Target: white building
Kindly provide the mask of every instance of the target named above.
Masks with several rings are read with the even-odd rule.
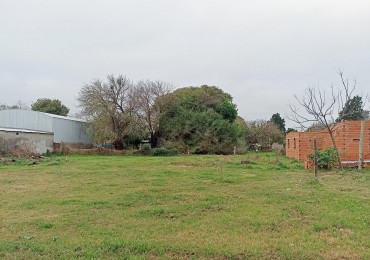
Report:
[[[62,143],[60,142],[71,143],[92,144],[92,134],[91,128],[85,121],[80,119],[55,115],[41,112],[15,109],[17,110],[6,110],[0,111],[0,127],[2,132],[7,132],[8,137],[11,128],[14,133],[27,133],[27,137],[33,134],[43,134],[48,133],[48,136],[53,135],[53,142],[56,143]],[[50,149],[45,147],[44,152]],[[37,150],[41,150],[39,146]]]
[[[34,153],[41,154],[45,153],[48,151],[53,151],[53,139],[54,135],[50,132],[44,132],[32,130],[19,129],[7,128],[0,128],[0,154],[6,153],[14,148],[19,147],[25,146]]]

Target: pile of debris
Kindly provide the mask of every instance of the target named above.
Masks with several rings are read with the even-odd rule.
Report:
[[[62,143],[61,143],[59,151],[56,152],[59,152],[64,155],[71,154],[83,154],[102,155],[121,155],[129,153],[127,152],[129,151],[121,150],[107,149],[103,147],[94,148],[90,149],[78,149],[70,147],[68,144]]]
[[[39,163],[44,157],[41,156],[35,153],[31,150],[27,144],[22,144],[10,150],[9,151],[5,156],[6,157],[0,157],[0,163],[7,164],[11,163],[15,163],[20,159],[26,159],[28,162],[29,160],[28,165],[34,165]]]

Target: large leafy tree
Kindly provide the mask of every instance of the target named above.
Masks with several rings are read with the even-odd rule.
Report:
[[[336,121],[339,122],[343,120],[360,120],[365,119],[366,115],[363,109],[364,103],[363,105],[362,97],[357,95],[350,98],[348,99],[345,104],[343,108],[339,113],[339,115]]]
[[[200,87],[188,87],[179,89],[162,97],[160,101],[161,110],[159,130],[159,135],[164,146],[182,148],[180,147],[188,146],[196,152],[201,153],[229,153],[237,143],[242,134],[240,124],[236,123],[237,111],[235,104],[232,103],[232,97],[217,87],[204,85]]]
[[[66,116],[67,116],[69,112],[69,108],[62,104],[60,100],[57,99],[41,98],[35,102],[31,105],[31,109],[34,111],[38,111],[57,115]]]
[[[282,133],[285,133],[286,131],[285,124],[285,120],[281,117],[279,113],[274,113],[276,114],[273,114],[270,120],[273,123],[277,126]]]

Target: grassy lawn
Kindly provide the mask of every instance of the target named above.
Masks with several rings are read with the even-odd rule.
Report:
[[[53,156],[36,165],[28,165],[24,163],[0,164],[0,258],[15,259],[55,258],[68,259],[75,258],[164,259],[228,259],[370,259],[370,170],[360,174],[356,171],[321,173],[319,183],[313,180],[312,173],[303,169],[301,163],[284,158],[280,164],[275,163],[272,153],[239,156],[187,156],[165,157],[123,156]],[[240,164],[241,160],[253,160],[251,164]]]

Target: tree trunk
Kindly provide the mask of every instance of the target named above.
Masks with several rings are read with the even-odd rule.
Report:
[[[330,128],[329,131],[329,132],[332,142],[333,145],[335,150],[336,150],[337,158],[340,169],[343,170],[343,168],[341,160],[338,149],[337,150],[337,146],[335,140],[335,139],[331,130]]]
[[[124,147],[122,139],[116,139],[115,141],[114,139],[113,145],[116,150],[123,150],[123,146]]]
[[[150,136],[150,140],[151,148],[156,148],[158,143],[158,139],[156,134],[157,133],[151,132]]]
[[[113,143],[114,146],[116,150],[123,150],[124,146],[123,139],[125,138],[123,138],[121,130],[120,131],[119,127],[115,127],[115,139]]]

